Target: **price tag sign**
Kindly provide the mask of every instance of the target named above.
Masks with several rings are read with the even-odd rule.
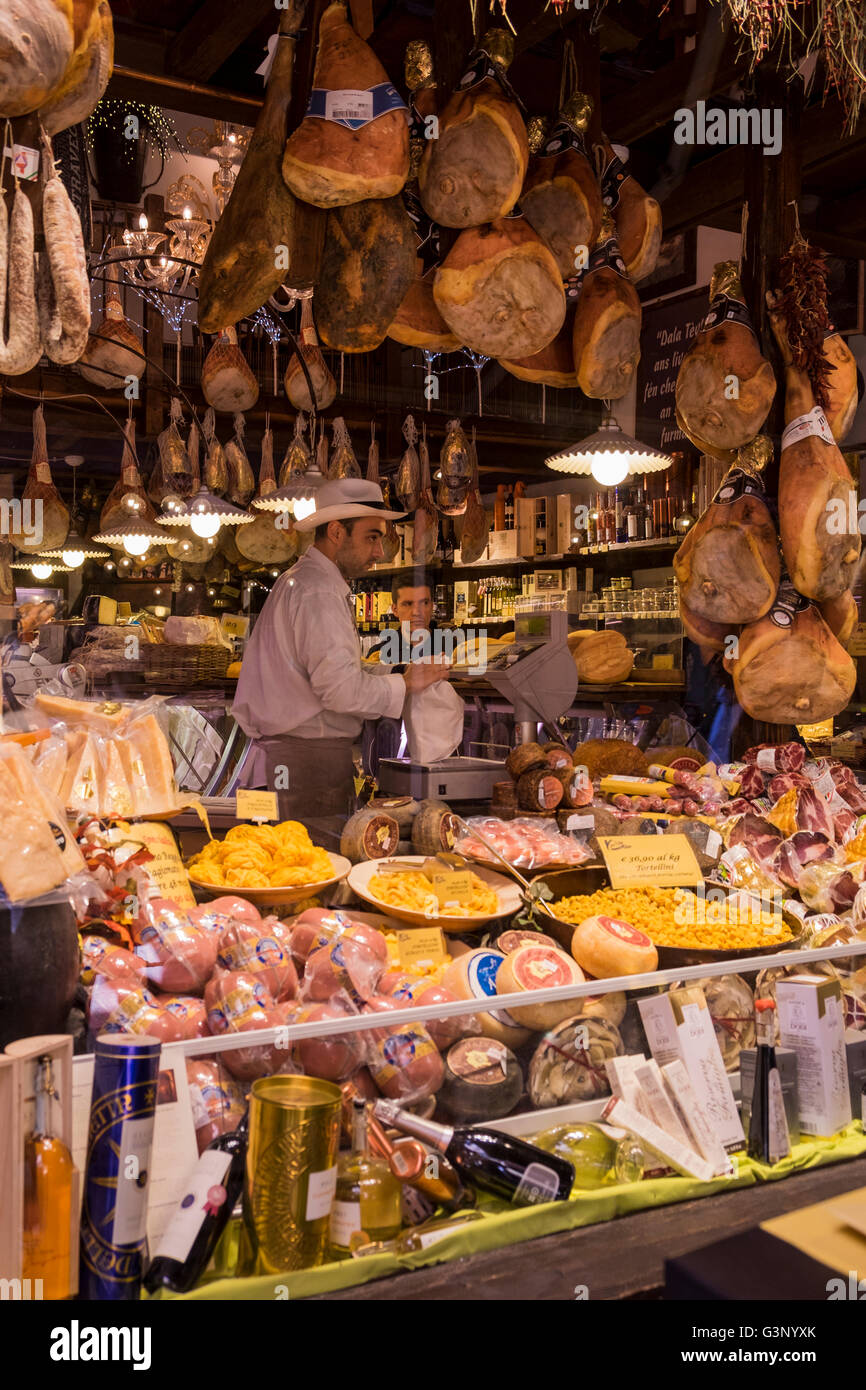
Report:
[[[434,871],[432,875],[432,888],[437,897],[440,906],[450,903],[465,903],[470,900],[474,892],[473,877],[471,871]]]
[[[689,839],[683,835],[599,836],[599,845],[614,889],[636,888],[652,884],[656,886],[694,886],[702,881],[702,874]]]
[[[397,931],[397,944],[400,964],[404,967],[421,963],[437,965],[448,960],[443,931],[435,926]]]
[[[261,790],[239,789],[236,796],[236,815],[238,819],[257,821],[279,821],[279,815],[277,797],[276,793]]]
[[[854,631],[847,644],[847,650],[850,655],[855,657],[866,656],[866,624],[858,623]]]

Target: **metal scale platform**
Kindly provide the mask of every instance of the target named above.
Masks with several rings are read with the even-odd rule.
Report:
[[[514,642],[500,648],[490,658],[483,673],[473,666],[454,665],[451,673],[463,682],[486,681],[512,706],[523,743],[536,739],[538,722],[552,723],[573,703],[577,689],[577,669],[567,644],[568,616],[565,610],[547,607],[517,612]],[[406,759],[381,759],[377,777],[382,794],[452,801],[485,801],[490,798],[493,784],[508,777],[504,761],[454,756],[427,765]]]

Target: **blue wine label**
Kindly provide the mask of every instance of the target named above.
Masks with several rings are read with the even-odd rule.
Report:
[[[148,1182],[161,1044],[153,1039],[122,1034],[97,1038],[81,1224],[79,1297],[89,1300],[136,1299],[139,1294],[145,1252]]]

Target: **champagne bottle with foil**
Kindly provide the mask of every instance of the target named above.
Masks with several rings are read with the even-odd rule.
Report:
[[[401,1203],[402,1187],[385,1160],[372,1154],[368,1145],[366,1101],[357,1097],[353,1101],[353,1135],[351,1152],[341,1156],[338,1165],[335,1195],[330,1217],[330,1245],[335,1258],[351,1256],[353,1245],[361,1239],[368,1241],[386,1241],[399,1234],[402,1227]]]
[[[768,1164],[775,1164],[790,1154],[790,1141],[781,1083],[775,1052],[775,1000],[759,998],[756,1002],[756,1056],[747,1150],[750,1157]]]
[[[81,1220],[79,1298],[90,1301],[135,1300],[139,1297],[145,1257],[148,1183],[158,1081],[161,1042],[147,1035],[102,1034],[95,1043],[93,1082]]]
[[[194,1287],[208,1266],[224,1229],[242,1192],[247,1148],[249,1116],[247,1111],[236,1130],[216,1137],[202,1153],[186,1184],[183,1195],[160,1241],[155,1255],[144,1278],[144,1286],[150,1294],[163,1287],[183,1294]]]
[[[35,1102],[35,1128],[25,1141],[23,1254],[22,1274],[25,1279],[42,1280],[42,1298],[59,1301],[70,1296],[71,1225],[74,1164],[68,1147],[54,1132],[52,1117],[52,1101],[59,1099],[54,1082],[52,1057],[45,1055],[37,1060]]]
[[[427,1145],[442,1152],[466,1182],[483,1188],[504,1200],[519,1206],[567,1199],[574,1182],[574,1169],[572,1164],[521,1139],[493,1128],[461,1126],[451,1127],[418,1117],[403,1110],[394,1102],[379,1099],[374,1106],[377,1119],[421,1140]]]

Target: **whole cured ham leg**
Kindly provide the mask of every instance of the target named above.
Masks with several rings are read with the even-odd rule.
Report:
[[[287,142],[282,167],[284,181],[297,197],[322,208],[333,208],[365,200],[394,196],[403,187],[409,171],[409,142],[405,106],[376,55],[351,26],[345,4],[333,2],[324,12],[319,25],[318,46],[310,103],[303,121]]]
[[[737,464],[728,471],[711,503],[687,534],[672,560],[682,599],[692,615],[714,624],[740,624],[754,622],[770,610],[780,581],[781,563],[775,528],[760,473],[772,457],[772,444],[766,436],[760,436],[749,446],[739,451]]]
[[[277,291],[288,272],[275,249],[282,244],[291,248],[296,201],[280,175],[286,137],[296,42],[306,7],[306,0],[288,0],[280,14],[279,36],[260,114],[228,203],[216,224],[198,278],[198,321],[201,331],[214,334],[255,312]]]
[[[825,412],[833,435],[837,442],[841,443],[850,431],[859,404],[856,359],[845,339],[838,332],[832,331],[823,342],[823,354],[831,366],[826,384],[827,404]]]
[[[656,200],[648,195],[628,170],[628,149],[624,146],[614,146],[603,136],[604,165],[601,177],[601,190],[604,207],[613,213],[621,250],[629,275],[636,282],[650,274],[656,265],[662,238],[662,218],[660,206]]]
[[[732,462],[730,452],[750,443],[761,429],[769,413],[776,392],[776,382],[772,366],[763,356],[748,313],[735,262],[717,263],[710,284],[710,309],[701,326],[695,341],[681,363],[676,384],[676,408],[678,425],[697,448]]]
[[[439,118],[438,138],[427,141],[419,172],[419,188],[422,205],[430,217],[441,226],[466,229],[507,216],[518,200],[527,170],[529,155],[527,133],[519,105],[505,75],[513,53],[513,40],[506,30],[493,28],[484,35],[479,49],[473,52],[459,86],[445,106]]]
[[[817,722],[839,713],[850,702],[856,683],[856,667],[814,605],[797,593],[790,582],[782,582],[774,605],[765,616],[741,630],[736,657],[725,658],[725,667],[733,676],[736,696],[743,709],[754,718],[768,723],[800,724]]]
[[[859,616],[857,604],[851,591],[847,590],[837,598],[827,600],[819,605],[823,618],[841,645],[846,646],[852,635]]]
[[[561,109],[558,120],[539,153],[533,156],[521,196],[521,209],[529,222],[551,248],[563,280],[571,279],[576,269],[576,254],[579,247],[592,248],[597,240],[601,225],[602,209],[601,192],[586,150],[584,135],[592,113],[592,100],[576,91]]]
[[[578,384],[586,396],[595,399],[620,399],[630,388],[640,356],[641,307],[637,294],[628,276],[616,237],[612,218],[605,212],[597,244],[591,255],[588,268],[580,283],[572,337],[574,364]]]
[[[853,479],[833,437],[824,412],[816,405],[812,384],[806,372],[793,365],[787,324],[775,308],[778,300],[768,294],[771,323],[786,367],[785,430],[783,435],[779,480],[779,525],[783,554],[794,585],[800,593],[818,602],[840,597],[853,583],[861,550],[856,493]]]

